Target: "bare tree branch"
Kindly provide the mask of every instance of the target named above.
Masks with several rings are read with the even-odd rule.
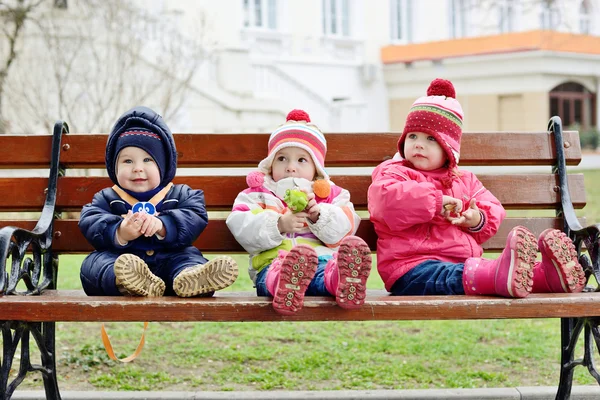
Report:
[[[29,1],[23,0],[17,0],[13,1],[0,1],[0,19],[3,23],[3,30],[4,36],[8,42],[8,54],[4,63],[0,67],[0,134],[5,133],[6,129],[6,125],[4,117],[3,104],[5,85],[8,75],[10,69],[18,55],[17,44],[22,32],[25,23],[30,16],[31,12],[41,5],[44,0]]]
[[[69,3],[69,10],[51,10],[31,22],[28,27],[34,34],[28,34],[27,48],[36,55],[24,56],[21,61],[26,65],[35,59],[36,68],[17,68],[22,76],[10,80],[10,98],[27,110],[27,119],[16,118],[20,128],[30,132],[39,130],[55,118],[68,120],[73,132],[108,131],[117,116],[128,108],[141,104],[155,108],[164,116],[175,116],[184,103],[191,81],[204,57],[202,35],[187,38],[177,29],[176,16],[163,13],[154,15],[136,6],[133,0],[87,0]]]

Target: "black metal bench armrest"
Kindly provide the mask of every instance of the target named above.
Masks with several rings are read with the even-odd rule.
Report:
[[[600,281],[600,259],[599,255],[600,247],[600,224],[594,224],[578,230],[571,230],[570,235],[573,240],[578,252],[579,260],[585,271],[588,283],[592,275],[595,277],[596,281],[595,287],[590,286],[586,287],[586,291],[600,291],[600,286],[596,284]],[[587,254],[581,252],[587,249]]]
[[[9,294],[39,294],[45,289],[55,289],[57,274],[56,261],[52,254],[53,224],[54,220],[58,178],[60,173],[59,165],[62,134],[68,134],[68,125],[62,121],[57,121],[54,126],[51,153],[51,161],[47,193],[41,215],[33,231],[9,226],[0,229],[0,295]],[[26,286],[27,290],[23,292],[17,292],[17,286],[22,280]],[[7,264],[10,256],[10,274],[7,268]],[[27,251],[31,252],[31,256],[27,255]]]

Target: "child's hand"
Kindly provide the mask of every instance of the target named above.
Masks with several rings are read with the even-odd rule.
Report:
[[[294,213],[289,209],[284,215],[279,218],[278,223],[278,228],[281,233],[294,233],[298,232],[304,228],[308,214],[305,212]]]
[[[468,209],[461,214],[458,218],[454,218],[449,221],[453,224],[457,226],[471,228],[475,227],[479,225],[481,221],[481,214],[476,204],[475,199],[471,199]]]
[[[140,228],[140,233],[147,237],[151,237],[157,233],[164,238],[166,231],[162,222],[160,219],[153,215],[146,214],[142,214],[140,217],[142,221],[142,224]]]
[[[140,230],[142,223],[141,214],[137,212],[134,214],[130,209],[128,211],[116,232],[118,241],[121,243],[126,242],[137,239],[142,234]]]
[[[316,223],[319,217],[320,213],[320,207],[318,203],[316,202],[314,193],[307,193],[305,189],[301,189],[307,194],[307,197],[308,203],[304,211],[308,214],[308,218],[314,223]]]
[[[454,216],[459,216],[463,208],[462,200],[449,196],[443,195],[443,201],[441,213],[443,215],[449,220]]]

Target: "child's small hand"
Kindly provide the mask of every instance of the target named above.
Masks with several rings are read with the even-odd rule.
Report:
[[[305,189],[301,189],[307,194],[308,203],[304,211],[308,214],[308,218],[314,223],[316,223],[319,217],[320,213],[320,207],[318,203],[316,202],[314,193],[308,193]]]
[[[142,224],[141,214],[137,212],[133,214],[130,209],[127,214],[124,218],[116,232],[119,242],[128,242],[136,239],[141,235],[140,228]]]
[[[481,221],[481,214],[476,204],[475,199],[471,199],[468,209],[461,214],[458,218],[453,218],[451,221],[452,224],[457,226],[471,228],[475,227],[479,225]]]
[[[454,216],[460,215],[463,208],[463,204],[461,200],[450,196],[443,195],[443,201],[441,213],[443,215],[449,220]]]
[[[278,228],[281,233],[294,233],[298,232],[303,229],[306,223],[306,219],[309,215],[305,212],[293,213],[290,209],[278,219]]]
[[[159,235],[164,237],[166,232],[160,232],[164,230],[164,225],[160,219],[153,215],[146,214],[142,214],[140,217],[142,221],[142,226],[141,224],[140,230],[141,234],[147,237],[150,237],[158,233]]]

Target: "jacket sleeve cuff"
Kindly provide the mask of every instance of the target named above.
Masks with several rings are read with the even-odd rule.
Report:
[[[160,215],[158,218],[162,221],[166,231],[166,234],[163,240],[164,240],[165,243],[170,243],[175,241],[177,237],[177,227],[173,219],[168,215]]]
[[[128,242],[123,245],[118,241],[116,233],[117,230],[120,225],[120,222],[106,227],[105,234],[106,236],[104,238],[106,244],[111,243],[115,248],[119,249],[123,249],[131,246],[131,242]]]
[[[319,217],[314,224],[310,219],[307,218],[307,223],[310,230],[318,236],[319,231],[320,232],[326,227],[333,221],[333,214],[329,204],[324,203],[320,205],[320,212]]]
[[[436,191],[435,193],[436,197],[435,199],[436,205],[435,205],[437,213],[440,214],[442,214],[444,210],[443,209],[443,195],[441,191]]]
[[[481,210],[479,210],[479,211],[481,218],[480,222],[477,226],[470,228],[469,227],[469,231],[474,233],[479,232],[484,228],[487,218],[485,213]]]
[[[274,212],[270,212],[266,220],[266,230],[269,236],[269,239],[274,242],[281,242],[286,236],[279,231],[278,222],[282,215]],[[273,216],[269,215],[273,213]]]
[[[118,236],[115,230],[114,243],[117,248],[122,247],[126,247],[129,242],[125,240],[123,244],[119,239]]]

